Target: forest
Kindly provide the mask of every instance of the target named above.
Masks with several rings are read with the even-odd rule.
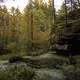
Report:
[[[28,0],[28,3],[22,12],[17,5],[17,8],[13,7],[12,6],[9,10],[6,5],[2,5],[2,3],[4,3],[9,0],[0,0],[0,80],[68,80],[80,80],[80,0],[64,0],[62,4],[61,5],[60,9],[56,10],[55,5],[55,0],[49,0],[46,2],[43,1],[45,0]],[[18,0],[13,0],[14,2]]]
[[[8,49],[10,52],[11,54],[11,52],[14,53],[27,52],[27,50],[34,48],[35,51],[38,47],[43,46],[43,47],[47,44],[48,44],[50,30],[52,23],[51,19],[52,17],[52,10],[50,6],[52,5],[48,4],[50,5],[44,4],[41,2],[40,4],[39,2],[35,0],[35,2],[31,2],[31,0],[28,5],[25,7],[24,12],[21,13],[19,9],[17,7],[16,10],[13,6],[10,10],[9,12],[6,7],[7,6],[1,6],[0,9],[0,27],[1,25],[0,29],[1,33],[0,34],[1,38],[0,36],[0,46],[3,50],[4,47],[4,49]],[[39,45],[41,46],[38,46]]]

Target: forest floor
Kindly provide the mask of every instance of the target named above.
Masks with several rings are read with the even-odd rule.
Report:
[[[0,69],[12,66],[13,64],[13,66],[16,65],[26,65],[26,68],[28,66],[29,67],[35,71],[35,77],[34,75],[33,80],[66,80],[67,76],[69,79],[69,80],[80,80],[80,76],[78,75],[80,75],[79,70],[80,72],[80,63],[79,65],[80,61],[80,56],[76,56],[75,58],[77,62],[76,65],[73,65],[69,64],[69,62],[68,58],[62,56],[58,56],[54,54],[47,52],[49,53],[42,54],[38,56],[23,56],[25,62],[13,63],[9,63],[8,59],[0,60]],[[73,79],[74,75],[76,77],[74,73],[75,73],[76,69],[77,71],[78,79],[77,78]],[[65,73],[67,74],[64,74]]]

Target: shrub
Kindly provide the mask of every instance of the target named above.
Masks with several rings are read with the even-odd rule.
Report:
[[[1,69],[0,72],[0,80],[32,80],[32,79],[34,75],[34,71],[32,69],[27,67],[28,66],[20,65],[16,65],[12,66],[9,66],[9,69],[8,67],[4,69]]]
[[[68,66],[64,69],[65,80],[80,80],[80,68],[70,65]]]

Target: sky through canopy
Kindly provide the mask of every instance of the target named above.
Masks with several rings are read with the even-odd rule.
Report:
[[[28,0],[14,0],[16,1],[11,0],[7,0],[4,4],[3,2],[2,5],[6,5],[9,10],[12,6],[16,8],[18,7],[20,10],[20,11],[24,11],[23,10],[28,3]],[[55,8],[58,10],[60,7],[63,1],[64,0],[54,0],[55,2]],[[47,2],[49,0],[44,0]]]

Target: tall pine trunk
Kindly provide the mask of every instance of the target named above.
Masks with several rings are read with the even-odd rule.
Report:
[[[78,0],[77,0],[78,1],[79,9],[80,7],[80,1]]]

